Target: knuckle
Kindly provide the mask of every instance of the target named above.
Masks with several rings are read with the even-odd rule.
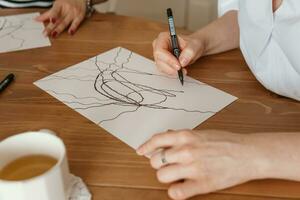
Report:
[[[162,60],[162,58],[164,54],[160,49],[156,49],[154,52],[154,56],[159,60]]]
[[[179,134],[180,139],[182,143],[188,143],[193,140],[193,134],[189,131],[187,130],[183,130],[185,131],[181,131]]]
[[[189,162],[193,161],[195,156],[194,155],[194,151],[191,147],[187,147],[183,150],[182,155],[185,159],[186,160],[190,161]]]
[[[150,141],[151,144],[149,144],[149,142],[145,144],[143,148],[144,148],[144,150],[148,152],[151,148],[152,144]]]
[[[161,140],[159,136],[158,135],[154,135],[147,144],[146,147],[148,149],[150,149],[159,144],[160,140]]]
[[[154,49],[153,54],[156,59],[158,59],[159,51],[160,50]]]
[[[160,33],[159,33],[158,37],[163,38],[164,38],[169,35],[168,32],[162,32]]]

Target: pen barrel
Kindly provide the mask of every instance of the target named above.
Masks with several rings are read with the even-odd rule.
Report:
[[[2,90],[6,89],[10,82],[9,80],[4,80],[4,81],[0,83],[0,91],[4,91]]]
[[[7,88],[10,83],[14,80],[14,75],[13,74],[9,74],[4,80],[0,82],[0,92],[1,92],[6,88]]]
[[[175,49],[179,49],[179,46],[178,39],[176,35],[171,35],[171,40],[172,48]]]
[[[181,53],[175,28],[174,20],[173,16],[172,11],[169,7],[167,10],[167,12],[169,25],[169,29],[171,38],[172,51],[174,56],[179,60],[180,54]],[[182,68],[178,70],[178,73],[179,79],[182,85],[183,85],[184,81]]]

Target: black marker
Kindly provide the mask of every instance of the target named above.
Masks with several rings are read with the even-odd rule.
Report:
[[[10,75],[6,76],[4,80],[0,82],[0,92],[2,92],[14,79],[14,74],[8,74]]]
[[[173,50],[173,54],[179,61],[179,57],[181,52],[180,50],[178,41],[175,29],[174,20],[174,19],[171,8],[168,8],[167,11],[168,20],[170,33],[172,46]],[[178,69],[178,76],[180,81],[183,86],[184,82],[183,75],[182,67],[179,71]]]

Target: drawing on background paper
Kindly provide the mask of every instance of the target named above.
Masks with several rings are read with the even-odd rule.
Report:
[[[100,126],[132,147],[136,148],[152,136],[153,134],[171,129],[192,129],[237,99],[233,96],[189,77],[185,78],[184,86],[181,85],[177,77],[169,77],[158,72],[153,61],[145,58],[124,48],[118,47],[68,68],[53,74],[33,83],[68,106]]]
[[[44,27],[43,23],[38,22],[33,19],[41,14],[37,13],[31,13],[29,14],[22,14],[18,15],[4,16],[0,17],[0,53],[29,49],[47,46],[51,46],[49,38],[44,36],[43,33]]]

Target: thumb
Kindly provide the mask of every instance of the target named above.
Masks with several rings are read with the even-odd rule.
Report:
[[[179,61],[182,67],[185,67],[189,65],[194,59],[196,55],[196,50],[193,49],[192,46],[189,45],[185,47],[182,51],[179,58]]]

